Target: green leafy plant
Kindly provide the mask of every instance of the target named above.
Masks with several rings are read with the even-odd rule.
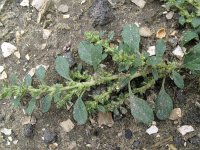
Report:
[[[30,116],[39,102],[41,110],[44,113],[50,110],[52,103],[55,103],[58,108],[65,107],[70,103],[75,101],[73,108],[73,116],[75,121],[80,125],[86,123],[89,114],[95,111],[113,111],[123,105],[125,101],[129,102],[128,106],[131,110],[131,113],[135,119],[142,123],[149,124],[154,120],[154,111],[157,118],[161,120],[167,119],[173,107],[173,101],[167,93],[164,87],[166,77],[171,77],[179,88],[184,88],[184,82],[182,77],[179,73],[183,67],[193,70],[200,70],[199,65],[199,59],[193,55],[194,52],[199,54],[199,49],[194,48],[185,56],[184,63],[176,62],[170,62],[165,58],[166,45],[164,40],[158,40],[156,43],[156,56],[151,56],[145,51],[140,51],[140,38],[137,25],[126,25],[123,29],[122,34],[122,38],[120,42],[116,42],[114,39],[114,33],[109,33],[108,38],[102,37],[97,33],[89,32],[85,34],[86,40],[80,43],[78,47],[78,53],[80,57],[79,65],[70,68],[67,59],[61,56],[57,56],[55,63],[55,69],[60,76],[64,78],[64,82],[56,83],[52,85],[48,85],[45,81],[46,70],[41,66],[36,71],[35,79],[28,75],[26,75],[23,82],[19,83],[16,82],[17,79],[13,80],[12,84],[8,84],[5,82],[1,88],[0,95],[0,99],[13,99],[14,97],[13,103],[20,104],[24,97],[28,98],[28,103],[26,113]],[[160,92],[155,100],[155,106],[153,106],[143,99],[138,97],[145,93],[145,91],[153,87],[158,80],[163,80]],[[38,81],[37,84],[33,84],[33,81]],[[80,67],[80,63],[82,63],[82,67]],[[130,91],[127,91],[127,86]]]

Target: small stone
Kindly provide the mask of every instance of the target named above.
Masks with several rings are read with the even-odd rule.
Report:
[[[179,128],[178,129],[179,132],[184,136],[186,134],[194,131],[194,128],[190,125],[184,125]]]
[[[17,48],[15,46],[7,42],[3,42],[1,46],[2,52],[3,57],[5,58],[9,56],[13,53],[15,53],[13,52],[17,50]]]
[[[188,139],[189,142],[194,145],[199,146],[200,146],[200,137],[199,137],[196,135]]]
[[[7,141],[6,144],[8,146],[11,144],[10,141]]]
[[[86,144],[86,148],[87,147],[91,148],[93,146],[90,144]]]
[[[170,38],[168,41],[169,43],[172,47],[176,47],[178,43],[178,40],[175,36],[174,38]]]
[[[75,65],[75,61],[72,55],[72,52],[70,51],[66,53],[65,52],[64,56],[67,60],[69,65],[69,67],[71,67]]]
[[[155,51],[155,46],[150,46],[147,51],[149,54],[149,56],[152,56],[156,54]]]
[[[0,72],[1,74],[4,70],[4,66],[0,66]]]
[[[85,3],[87,1],[85,0],[81,0],[81,5]]]
[[[44,42],[41,46],[41,50],[44,50],[46,48],[47,44],[45,43]]]
[[[119,107],[121,114],[125,115],[126,113],[127,115],[128,110],[124,107],[120,106],[120,109]]]
[[[184,146],[184,142],[185,142],[183,138],[179,136],[173,138],[173,142],[176,146],[177,147],[179,148]]]
[[[184,53],[181,47],[178,45],[173,51],[172,53],[178,58],[181,59],[184,55]]]
[[[36,70],[37,69],[33,68],[28,72],[28,76],[29,74],[32,78],[34,75]]]
[[[181,109],[180,108],[177,108],[173,109],[169,117],[170,120],[176,120],[182,117]]]
[[[11,143],[12,141],[13,140],[11,136],[9,136],[8,139]]]
[[[141,142],[138,140],[137,140],[133,142],[133,147],[134,149],[138,149],[140,145]]]
[[[16,145],[18,142],[18,140],[14,140],[13,143],[14,144]]]
[[[19,60],[21,56],[20,57],[20,52],[18,51],[17,50],[14,54]]]
[[[45,65],[41,64],[39,65],[37,65],[36,68],[37,70],[41,65],[46,71],[49,67],[49,65]]]
[[[51,34],[52,31],[47,29],[43,29],[43,39],[46,39],[44,40],[48,39]]]
[[[67,13],[69,9],[70,8],[66,5],[63,4],[58,7],[58,11],[62,13]]]
[[[109,127],[111,127],[115,124],[114,123],[112,116],[112,113],[108,112],[103,113],[105,112],[99,112],[98,115],[98,119],[97,119],[99,126],[105,125]]]
[[[162,28],[158,30],[156,34],[156,38],[162,39],[163,38],[167,35],[166,34],[165,28]]]
[[[30,56],[28,54],[24,57],[29,61],[30,60]]]
[[[56,149],[58,147],[58,143],[52,143],[54,144],[49,144],[49,148],[52,149]]]
[[[60,125],[63,129],[65,132],[69,132],[73,129],[75,125],[73,123],[69,118],[67,121],[64,121],[60,123]]]
[[[139,30],[140,36],[147,37],[151,37],[152,35],[152,34],[151,30],[147,27],[141,27]]]
[[[46,0],[33,0],[31,4],[31,5],[37,9],[39,11],[41,7],[42,7]]]
[[[11,135],[12,131],[12,129],[2,128],[1,130],[1,134],[2,133],[8,136]]]
[[[45,129],[44,136],[44,143],[47,144],[51,144],[57,141],[57,134],[54,132],[50,132],[46,130]]]
[[[183,90],[178,90],[176,93],[176,97],[178,101],[180,104],[184,104],[186,102],[186,98],[185,94]]]
[[[70,18],[70,15],[68,14],[64,15],[63,14],[63,19],[67,19]]]
[[[8,79],[7,78],[7,74],[4,70],[0,75],[0,80]]]
[[[150,134],[148,135],[154,134],[158,132],[158,128],[154,125],[151,126],[151,127],[146,130],[146,133]]]
[[[34,133],[34,126],[31,124],[27,124],[25,125],[24,126],[23,131],[23,135],[28,138],[32,138],[34,135],[33,131]]]
[[[144,0],[130,0],[139,7],[141,8],[145,8],[144,7],[146,3]]]
[[[125,138],[127,139],[131,139],[133,135],[131,130],[129,129],[125,129]]]
[[[25,6],[29,7],[29,0],[24,0],[19,4],[24,7]]]
[[[172,12],[171,10],[170,12],[166,14],[166,18],[169,20],[171,20],[173,18],[174,14],[173,10]]]
[[[26,116],[22,118],[21,121],[22,125],[31,124],[33,125],[36,124],[36,118],[33,116]]]

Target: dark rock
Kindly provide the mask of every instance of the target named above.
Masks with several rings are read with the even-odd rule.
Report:
[[[135,149],[139,148],[140,144],[140,142],[141,141],[137,140],[133,142],[133,149]]]
[[[178,101],[180,104],[184,104],[186,101],[185,95],[183,90],[178,90],[176,93],[176,97]]]
[[[118,146],[116,146],[115,150],[120,150],[122,149]]]
[[[174,137],[173,141],[176,147],[179,148],[184,146],[184,142],[185,142],[183,138],[179,136],[175,137]]]
[[[194,145],[199,146],[200,146],[200,137],[199,137],[196,135],[188,139],[189,142]]]
[[[24,126],[23,131],[23,135],[28,138],[32,138],[34,135],[34,126],[31,124],[27,124],[25,125]]]
[[[178,43],[178,39],[176,38],[170,38],[168,41],[169,43],[173,48],[176,47]]]
[[[127,139],[131,139],[133,135],[131,130],[129,129],[125,129],[125,138]]]
[[[114,19],[114,14],[113,16],[111,5],[108,1],[109,0],[94,0],[94,1],[91,7],[90,8],[89,12],[89,16],[94,19],[93,26],[94,27],[95,27],[99,25],[101,26],[105,25],[109,23]]]
[[[70,51],[66,53],[65,52],[64,56],[67,60],[70,68],[75,65],[75,61],[72,55],[72,52]]]
[[[51,144],[57,141],[57,134],[54,132],[50,132],[46,130],[45,129],[44,136],[44,143],[47,144]]]

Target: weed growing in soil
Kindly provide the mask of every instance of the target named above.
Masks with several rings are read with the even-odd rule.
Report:
[[[36,101],[39,101],[42,112],[48,112],[53,102],[59,107],[66,107],[66,105],[74,101],[73,110],[73,116],[79,125],[86,123],[89,113],[93,113],[95,111],[113,111],[126,102],[128,108],[129,107],[134,118],[143,123],[147,124],[151,124],[154,119],[154,113],[158,119],[163,120],[168,118],[173,108],[173,100],[167,93],[165,90],[165,78],[171,77],[178,88],[184,88],[184,82],[182,77],[179,73],[182,68],[186,68],[195,71],[200,70],[200,44],[191,49],[189,53],[185,55],[184,62],[179,62],[175,60],[171,62],[164,57],[166,46],[164,39],[159,39],[156,43],[155,55],[151,56],[145,51],[140,51],[140,39],[139,30],[136,25],[127,25],[123,27],[122,35],[122,40],[117,42],[113,38],[113,31],[107,38],[101,37],[98,33],[89,32],[85,34],[86,40],[81,42],[78,47],[78,53],[83,65],[78,65],[70,69],[67,59],[61,56],[58,56],[55,61],[55,68],[57,72],[64,80],[64,82],[51,85],[49,85],[44,81],[46,72],[44,67],[40,66],[36,71],[35,77],[40,84],[34,85],[32,83],[32,77],[29,75],[25,76],[23,83],[16,83],[16,78],[12,77],[12,85],[5,83],[1,86],[0,99],[14,99],[12,103],[16,106],[20,105],[21,102],[24,97],[31,97],[27,105],[26,112],[27,114],[31,115],[36,106]],[[154,106],[151,105],[146,101],[137,96],[144,94],[146,90],[152,88],[158,80],[162,80],[162,85],[160,91],[157,96]]]

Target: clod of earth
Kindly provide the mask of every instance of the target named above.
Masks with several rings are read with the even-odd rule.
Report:
[[[51,144],[57,141],[57,134],[54,132],[52,132],[45,130],[44,135],[44,143],[47,144]]]
[[[23,135],[28,138],[32,138],[34,135],[34,126],[31,124],[27,124],[25,125],[24,126],[23,131]]]
[[[94,1],[91,7],[90,8],[89,12],[89,16],[93,18],[94,19],[93,26],[94,27],[99,26],[97,25],[102,26],[108,24],[114,19],[114,14],[111,12],[113,11],[110,4],[107,0],[94,0]]]

